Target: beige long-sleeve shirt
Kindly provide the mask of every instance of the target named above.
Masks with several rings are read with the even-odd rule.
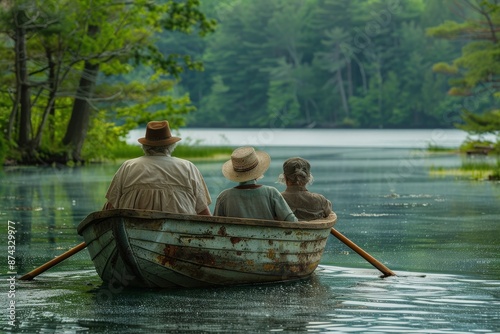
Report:
[[[156,155],[152,156],[145,156],[125,161],[115,174],[107,192],[106,197],[114,208],[125,208],[157,210],[175,213],[197,214],[207,208],[211,201],[208,189],[202,175],[194,164],[186,160],[164,155]]]

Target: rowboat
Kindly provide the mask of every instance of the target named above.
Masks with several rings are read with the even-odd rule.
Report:
[[[92,260],[98,274],[103,281],[116,286],[159,288],[187,288],[280,282],[310,277],[320,262],[330,232],[337,219],[335,213],[324,219],[301,222],[289,222],[269,220],[178,214],[146,210],[115,209],[90,213],[78,226],[77,231],[83,237]]]

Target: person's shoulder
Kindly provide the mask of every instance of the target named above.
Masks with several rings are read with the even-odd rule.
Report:
[[[144,156],[140,156],[140,157],[129,159],[124,161],[121,166],[123,167],[133,165],[143,160],[144,158]]]
[[[195,167],[194,163],[186,159],[181,158],[172,156],[170,156],[170,159],[174,162],[180,165],[190,166],[191,167]]]
[[[228,188],[223,190],[219,193],[218,197],[220,198],[221,197],[228,196],[228,194],[230,194],[233,190],[235,188]]]
[[[181,163],[183,163],[190,162],[188,160],[181,158],[173,156],[169,156],[167,157],[173,161]]]
[[[328,201],[330,201],[322,194],[318,193],[310,192],[311,195],[319,200]]]
[[[277,188],[272,186],[266,185],[261,185],[261,189],[263,189],[269,192],[270,193],[279,194],[281,196],[282,194]]]
[[[323,197],[325,196],[319,193],[308,191],[310,195],[311,194],[313,196],[319,197]]]

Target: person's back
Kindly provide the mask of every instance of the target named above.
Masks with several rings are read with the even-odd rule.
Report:
[[[324,196],[320,194],[308,191],[306,185],[311,184],[313,179],[310,169],[310,165],[308,161],[298,157],[294,157],[285,161],[283,165],[283,172],[280,176],[278,182],[286,184],[286,190],[281,193],[284,198],[296,216],[300,220],[311,220],[324,218],[332,213],[332,203]]]
[[[213,215],[236,217],[276,220],[288,220],[287,218],[292,216],[290,211],[283,207],[283,199],[279,191],[275,188],[264,185],[257,185],[261,187],[242,189],[237,187],[224,190],[219,195],[216,202],[216,209]],[[244,183],[240,185],[246,185]]]
[[[210,214],[208,207],[211,201],[207,187],[201,174],[194,164],[187,160],[176,158],[170,155],[180,138],[171,136],[167,121],[161,122],[150,122],[146,131],[146,137],[138,140],[143,146],[145,156],[125,161],[117,171],[110,185],[106,195],[108,202],[107,208],[123,208],[155,210],[177,213],[196,214]]]
[[[227,161],[222,168],[223,175],[231,181],[238,182],[238,186],[228,189],[222,191],[217,198],[215,206],[214,215],[219,216],[224,216],[289,221],[297,221],[297,219],[278,190],[273,187],[257,184],[256,180],[261,178],[270,165],[270,158],[268,154],[264,152],[257,152],[251,147],[243,147],[235,150],[231,156],[231,160]]]

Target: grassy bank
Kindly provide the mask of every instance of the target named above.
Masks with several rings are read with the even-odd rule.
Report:
[[[500,156],[498,150],[498,145],[488,142],[479,142],[465,142],[460,148],[456,149],[447,148],[429,145],[427,151],[434,153],[455,153],[463,155],[462,163],[459,168],[451,168],[435,167],[431,168],[431,174],[439,176],[455,176],[460,178],[464,178],[476,180],[500,180]]]
[[[454,168],[432,167],[430,173],[435,176],[454,176],[458,178],[476,180],[487,180],[496,181],[500,180],[500,166],[498,163],[497,165],[489,163],[465,163],[459,168]]]
[[[181,158],[191,160],[224,160],[229,158],[234,148],[226,147],[216,147],[197,145],[198,146],[190,145],[186,145],[178,144],[172,155]],[[125,160],[135,158],[144,155],[141,146],[137,145],[133,145],[122,143],[113,148],[111,152],[112,160]]]

